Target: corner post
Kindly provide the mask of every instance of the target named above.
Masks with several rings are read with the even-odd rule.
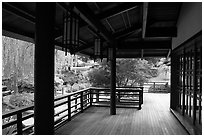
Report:
[[[110,100],[110,114],[112,115],[116,115],[116,46],[117,42],[115,41],[114,41],[110,44],[112,44],[111,47],[111,54],[110,52],[111,56],[110,62],[111,70],[111,85],[110,89],[111,93]]]

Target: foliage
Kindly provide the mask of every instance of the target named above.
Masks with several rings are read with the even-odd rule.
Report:
[[[167,84],[169,83],[165,84],[157,84],[156,83],[155,88],[153,84],[149,89],[148,92],[157,93],[169,93],[170,91],[170,85]]]
[[[156,70],[152,70],[151,67],[152,69],[153,63],[149,64],[148,61],[139,59],[117,59],[116,62],[116,85],[119,86],[133,86],[138,84],[142,84],[148,80],[149,78],[154,77],[158,75]],[[99,67],[96,67],[91,70],[88,75],[89,76],[89,80],[93,87],[94,86],[99,86],[106,87],[110,86],[110,65],[104,60],[100,63]]]
[[[34,95],[30,93],[14,93],[16,94],[12,94],[9,101],[10,104],[17,107],[22,107],[26,106],[31,105],[34,103]]]

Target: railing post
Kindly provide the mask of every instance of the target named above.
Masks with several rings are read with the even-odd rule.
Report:
[[[141,101],[142,94],[140,93],[142,93],[139,89],[139,108],[137,109],[141,110],[141,106],[142,100]]]
[[[153,86],[154,92],[156,92],[155,89],[155,82],[153,82]]]
[[[68,121],[71,121],[71,98],[72,97],[68,96]]]
[[[143,104],[143,86],[141,89],[141,104]]]
[[[99,90],[97,90],[96,95],[96,102],[99,102]]]
[[[80,99],[81,105],[81,113],[83,113],[83,92],[82,90]]]
[[[89,89],[90,101],[90,106],[92,106],[93,99],[92,98],[92,89]]]
[[[17,133],[18,135],[22,135],[22,127],[23,129],[22,122],[22,112],[18,112],[17,115]]]
[[[85,93],[86,95],[82,98],[84,98],[85,101],[86,99],[85,104],[86,102],[85,107],[87,107],[88,101],[87,97],[88,99],[88,92],[87,91],[89,90],[86,90]]]
[[[121,91],[116,89],[116,90],[118,93],[118,101],[120,104],[120,97],[121,99],[120,93]]]

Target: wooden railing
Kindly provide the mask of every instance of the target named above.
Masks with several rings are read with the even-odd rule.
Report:
[[[69,121],[71,121],[72,117],[76,116],[77,114],[81,113],[86,109],[91,106],[103,106],[103,103],[109,101],[110,99],[110,89],[106,88],[97,88],[92,87],[85,89],[63,96],[56,97],[54,101],[54,109],[55,111],[54,116],[55,126],[54,124],[55,129],[59,128],[62,125]],[[16,109],[2,114],[2,121],[8,121],[3,123],[2,128],[4,130],[15,129],[9,133],[13,134],[33,134],[34,129],[34,125],[29,125],[31,126],[24,127],[22,123],[23,121],[34,117],[34,106],[30,106],[17,109]],[[127,107],[132,105],[136,106],[136,104],[140,110],[143,102],[143,87],[133,87],[131,88],[117,88],[116,92],[118,105],[122,105],[122,107],[126,106]]]
[[[140,110],[143,103],[143,87],[118,87],[116,90],[116,107],[131,107],[135,108],[135,107],[139,109]],[[110,89],[108,88],[91,88],[92,92],[91,91],[92,97],[92,105],[97,106],[108,106],[110,105],[109,100],[110,102]]]
[[[168,85],[168,82],[147,82],[143,84],[144,89],[142,90],[145,92],[155,92],[160,93],[158,92],[163,92],[167,93],[168,91],[168,89],[166,88],[159,89],[158,86],[164,85]],[[151,86],[151,90],[150,88]]]

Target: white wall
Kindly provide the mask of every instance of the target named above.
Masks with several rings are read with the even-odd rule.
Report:
[[[181,44],[185,41],[190,38],[201,30],[202,30],[202,3],[200,2],[185,2],[184,4],[183,2],[181,9],[177,24],[177,37],[172,39],[172,47],[173,49],[180,45]]]

